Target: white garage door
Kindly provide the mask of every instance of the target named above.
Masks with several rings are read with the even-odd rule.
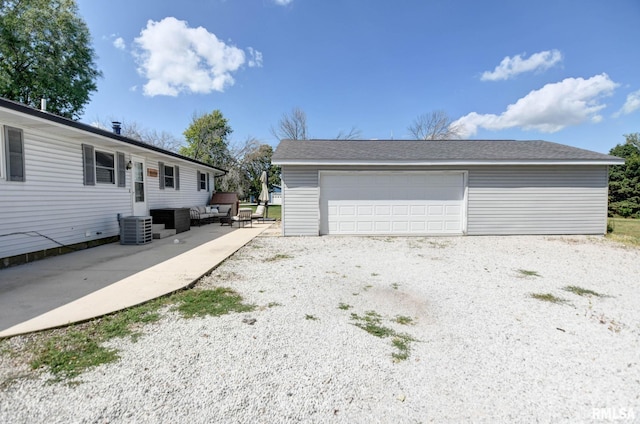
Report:
[[[350,234],[372,235],[379,234],[421,234],[430,235],[463,234],[465,222],[464,193],[465,189],[465,173],[458,172],[321,172],[320,179],[321,234],[343,235]]]

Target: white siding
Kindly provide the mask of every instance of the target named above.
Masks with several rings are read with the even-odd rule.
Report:
[[[529,234],[604,234],[606,230],[608,179],[608,169],[605,165],[583,166],[474,166],[465,168],[468,172],[467,235]],[[283,235],[318,235],[320,230],[319,207],[319,166],[282,166],[283,192]],[[459,167],[322,167],[323,170],[464,170]]]
[[[319,235],[319,191],[318,172],[316,168],[306,167],[283,166],[281,171],[282,179],[283,204],[282,207],[282,226],[284,235],[294,236]]]
[[[31,130],[24,125],[10,124],[24,130],[25,168],[25,182],[8,182],[3,168],[0,177],[0,258],[39,251],[56,247],[95,240],[119,235],[118,213],[127,216],[132,214],[131,172],[126,172],[126,187],[119,187],[115,184],[104,184],[98,183],[94,186],[84,186],[83,181],[83,164],[81,143],[92,144],[96,149],[110,153],[123,152],[128,162],[130,155],[127,144],[116,148],[98,143],[95,135],[86,140],[76,134],[70,139],[40,131]],[[180,191],[164,190],[160,193],[158,179],[146,177],[148,208],[193,206],[206,203],[212,192],[197,191],[196,170],[210,173],[211,189],[213,189],[213,177],[210,170],[177,160],[172,163],[180,166]],[[145,158],[147,167],[157,167],[157,153],[155,158]],[[144,155],[139,148],[135,148],[135,155]],[[4,146],[4,140],[0,137],[0,146]]]
[[[59,138],[31,131],[23,127],[25,150],[25,182],[7,182],[4,173],[0,179],[0,191],[3,199],[0,211],[0,235],[19,233],[14,235],[0,237],[0,258],[51,248],[60,247],[46,236],[64,245],[78,243],[118,235],[117,213],[130,214],[131,202],[129,174],[127,178],[126,187],[119,187],[115,184],[104,184],[98,183],[94,186],[84,186],[82,152],[80,143],[69,143]],[[100,150],[116,154],[114,149],[100,148]]]
[[[159,180],[162,176],[158,174],[158,177],[146,177],[148,202],[148,209],[180,207],[189,207],[199,205],[206,205],[211,197],[213,191],[202,190],[198,192],[197,177],[197,170],[207,173],[206,169],[201,169],[186,166],[184,162],[172,161],[169,159],[163,159],[165,166],[179,166],[179,190],[172,188],[165,188],[161,190],[159,187]],[[158,169],[158,160],[147,160],[146,166],[149,168]],[[210,172],[210,190],[213,190],[214,179]]]
[[[468,234],[473,235],[508,234],[604,234],[606,230],[608,179],[607,166],[519,166],[517,167],[480,167],[470,169],[468,187]]]

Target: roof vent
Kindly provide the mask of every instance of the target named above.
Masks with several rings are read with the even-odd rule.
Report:
[[[112,121],[112,129],[114,134],[120,135],[121,133],[121,122],[116,121]]]

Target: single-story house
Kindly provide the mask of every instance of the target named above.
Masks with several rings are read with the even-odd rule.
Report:
[[[61,246],[75,246],[93,245],[119,237],[119,217],[148,216],[153,208],[178,208],[207,204],[214,190],[215,177],[224,175],[226,171],[172,152],[95,127],[84,124],[14,102],[0,98],[0,196],[2,200],[0,211],[0,267],[45,256]]]
[[[272,162],[281,167],[282,189],[282,231],[285,236],[320,235],[465,235],[606,234],[608,191],[608,166],[625,163],[623,159],[573,147],[545,141],[485,140],[440,140],[436,141],[376,140],[349,141],[341,140],[282,140],[273,155]]]

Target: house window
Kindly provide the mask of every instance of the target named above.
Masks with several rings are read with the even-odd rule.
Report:
[[[95,151],[95,161],[96,181],[99,183],[104,183],[115,184],[115,162],[113,154],[99,151]]]
[[[178,191],[180,188],[179,167],[166,165],[162,162],[158,162],[159,174],[159,187],[161,190],[167,188],[173,188]]]
[[[167,188],[173,188],[174,186],[174,167],[165,165],[164,168],[164,187]]]
[[[208,173],[203,173],[199,171],[198,172],[198,190],[207,190],[208,192],[207,182]]]
[[[5,126],[4,129],[5,149],[6,169],[7,174],[6,179],[9,181],[25,181],[25,165],[23,131],[19,129]]]

